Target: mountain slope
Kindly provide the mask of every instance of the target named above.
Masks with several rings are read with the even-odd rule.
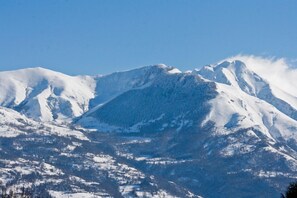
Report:
[[[38,134],[55,135],[63,137],[65,136],[69,136],[74,137],[78,139],[85,140],[87,140],[86,136],[78,130],[70,129],[69,126],[58,125],[38,122],[27,117],[11,109],[6,108],[4,107],[0,107],[0,137],[8,138],[13,137],[32,134]]]
[[[203,82],[199,77],[187,74],[175,74],[167,73],[155,79],[151,84],[141,88],[133,89],[127,91],[104,104],[94,111],[86,115],[79,120],[78,123],[86,127],[93,127],[98,128],[102,131],[114,131],[112,130],[137,132],[147,127],[146,130],[161,131],[170,128],[187,128],[197,124],[199,119],[202,119],[204,114],[208,112],[207,102],[216,95],[214,83]]]
[[[31,68],[27,69],[4,72],[0,72],[0,90],[1,94],[0,99],[0,105],[10,108],[13,108],[31,118],[42,121],[52,121],[57,119],[72,118],[76,117],[87,111],[89,100],[94,97],[94,86],[95,82],[91,77],[83,76],[72,77],[64,74],[41,68]]]
[[[132,89],[135,89],[143,87],[148,86],[154,81],[154,79],[166,74],[167,73],[180,73],[177,69],[163,65],[154,65],[150,66],[142,67],[140,68],[122,72],[117,72],[107,75],[100,76],[96,77],[96,90],[95,88],[96,96],[90,102],[90,108],[100,105],[110,100],[123,93]]]
[[[38,122],[30,119],[11,109],[0,107],[0,181],[1,191],[5,188],[21,194],[21,188],[30,189],[39,196],[46,197],[48,193],[57,198],[64,197],[136,197],[199,197],[191,193],[188,189],[176,184],[157,177],[120,156],[115,153],[114,146],[131,141],[126,139],[116,139],[115,137],[98,134],[90,135],[89,132],[82,129],[78,129],[73,126],[65,126]],[[136,138],[134,142],[141,142],[140,138]],[[31,191],[26,190],[27,193]]]
[[[272,77],[260,69],[261,65],[255,60],[244,61],[230,58],[217,64],[206,66],[198,70],[184,73],[175,68],[162,65],[147,66],[137,69],[100,76],[81,76],[73,77],[40,68],[29,69],[0,73],[0,157],[0,171],[5,173],[0,178],[1,182],[14,187],[19,187],[26,183],[48,191],[56,197],[78,196],[135,197],[217,197],[279,197],[279,193],[284,190],[288,183],[297,178],[297,127],[296,106],[295,76],[287,73],[288,69],[282,70],[280,75],[287,74],[289,82],[283,77],[283,86],[276,84]]]
[[[163,163],[169,163],[165,156],[170,157],[175,164],[181,159],[183,166],[166,166],[160,169],[161,173],[175,171],[175,175],[165,177],[177,181],[178,177],[185,177],[185,173],[182,167],[192,167],[186,170],[191,172],[181,184],[188,187],[192,192],[210,197],[227,197],[229,193],[247,196],[260,196],[256,192],[244,193],[239,190],[246,191],[245,185],[256,188],[252,181],[266,189],[266,196],[273,196],[276,192],[268,192],[270,187],[281,190],[280,186],[281,180],[288,181],[296,176],[297,149],[296,145],[297,135],[297,123],[295,115],[295,110],[288,97],[295,98],[290,94],[281,89],[282,98],[274,92],[277,88],[267,80],[257,74],[240,61],[226,61],[213,66],[207,66],[190,74],[168,74],[157,78],[149,85],[145,87],[127,91],[112,99],[78,121],[85,127],[96,128],[100,131],[135,132],[141,132],[145,134],[160,131],[153,139],[161,145],[151,143],[151,147],[145,146],[132,147],[129,151],[135,160],[145,155],[144,162],[154,161],[156,153],[165,158]],[[227,190],[218,194],[208,187],[214,183]],[[216,181],[204,179],[211,172],[221,178]],[[232,192],[232,181],[239,179],[242,185]],[[196,167],[207,169],[207,174],[200,172],[194,173],[190,171]],[[220,172],[212,163],[220,162]],[[194,183],[195,178],[200,182]]]
[[[297,135],[296,130],[297,130],[296,111],[289,103],[278,98],[271,90],[277,88],[270,88],[274,85],[271,85],[265,80],[252,71],[248,69],[244,63],[240,61],[234,61],[230,62],[226,61],[222,63],[214,66],[207,66],[198,71],[194,71],[204,78],[213,81],[217,82],[217,89],[220,94],[214,101],[211,101],[213,108],[208,118],[216,123],[217,126],[228,128],[229,132],[232,127],[246,128],[254,126],[271,138],[283,138],[287,140],[290,138],[296,139]],[[290,95],[286,93],[281,93],[284,94]]]

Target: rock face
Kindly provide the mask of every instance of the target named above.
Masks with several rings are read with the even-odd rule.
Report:
[[[251,65],[239,60],[229,60],[184,73],[175,68],[159,65],[149,66],[129,71],[115,73],[103,76],[70,76],[40,68],[34,68],[0,73],[0,161],[1,183],[14,188],[34,184],[36,193],[46,191],[56,197],[72,196],[99,197],[165,197],[231,197],[278,197],[288,184],[297,177],[297,96],[295,91],[288,89],[290,81],[286,83],[286,87],[278,86],[268,77]],[[297,79],[293,77],[283,81]]]

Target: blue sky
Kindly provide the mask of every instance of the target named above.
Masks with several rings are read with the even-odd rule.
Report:
[[[237,54],[251,54],[265,56],[285,57],[289,59],[297,59],[297,1],[293,0],[201,0],[70,0],[8,0],[0,0],[0,70],[10,70],[19,68],[40,66],[73,75],[80,74],[103,74],[148,65],[162,63],[186,70],[203,66]]]

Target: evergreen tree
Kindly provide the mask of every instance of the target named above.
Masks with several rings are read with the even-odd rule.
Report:
[[[294,182],[292,183],[288,186],[286,193],[284,194],[286,195],[282,194],[281,198],[297,198],[297,182]]]

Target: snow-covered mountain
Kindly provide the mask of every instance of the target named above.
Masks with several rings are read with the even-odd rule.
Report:
[[[169,129],[175,129],[180,130],[183,128],[188,128],[198,124],[205,115],[209,108],[208,101],[216,96],[215,84],[211,82],[206,82],[196,75],[168,72],[168,68],[159,68],[155,78],[150,78],[149,83],[144,84],[143,86],[130,88],[125,92],[112,99],[107,101],[95,109],[78,120],[78,123],[87,128],[96,128],[102,131],[116,131],[137,132],[145,130],[158,131],[163,131]]]
[[[171,67],[167,67],[166,65],[160,64],[158,65],[147,66],[141,68],[128,71],[121,72],[117,72],[107,75],[99,76],[95,78],[96,82],[96,90],[95,88],[96,96],[90,102],[90,108],[96,107],[101,105],[125,92],[130,90],[147,86],[151,84],[153,80],[167,73],[180,73],[180,71],[175,68]]]
[[[221,128],[227,128],[229,132],[233,129],[255,127],[270,137],[275,139],[280,138],[288,139],[292,138],[296,140],[297,120],[297,110],[293,107],[297,101],[297,97],[285,92],[270,84],[267,81],[251,70],[241,61],[236,60],[234,61],[225,61],[219,64],[212,66],[206,66],[199,70],[193,72],[200,75],[205,79],[216,82],[217,88],[219,95],[215,100],[211,101],[212,110],[204,122],[204,123],[210,120],[214,121],[217,126]],[[288,101],[294,101],[291,103]]]
[[[0,105],[5,107],[12,108],[24,114],[28,117],[41,121],[52,121],[58,119],[73,118],[79,116],[88,110],[89,99],[94,98],[95,81],[92,77],[82,76],[73,77],[64,74],[41,68],[30,68],[14,71],[0,72]]]
[[[57,197],[70,196],[102,197],[106,196],[119,197],[196,197],[200,196],[209,197],[279,197],[279,193],[284,190],[288,183],[297,178],[297,71],[289,67],[283,59],[273,60],[250,56],[237,56],[188,72],[182,72],[175,68],[162,65],[155,65],[107,75],[89,76],[70,76],[40,68],[33,68],[0,73],[0,154],[0,171],[5,172],[0,178],[1,182],[16,187],[26,183],[33,184]]]

